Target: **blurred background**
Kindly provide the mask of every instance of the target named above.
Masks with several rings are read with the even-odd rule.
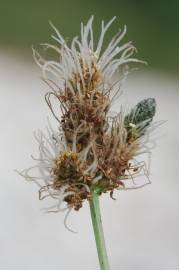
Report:
[[[106,39],[106,43],[120,27],[127,25],[128,31],[124,40],[132,40],[139,51],[136,57],[148,61],[148,66],[138,66],[139,70],[133,72],[129,77],[124,87],[124,96],[113,109],[117,111],[122,100],[126,105],[133,105],[141,99],[151,96],[156,98],[158,106],[156,120],[168,120],[157,132],[157,147],[153,150],[150,180],[153,184],[143,189],[129,192],[115,192],[116,201],[110,200],[106,194],[101,200],[104,226],[111,270],[159,270],[179,270],[179,239],[178,230],[179,224],[178,191],[179,130],[178,126],[179,104],[179,81],[178,77],[179,69],[179,1],[175,0],[171,1],[109,0],[90,0],[54,0],[50,1],[34,0],[29,1],[23,0],[0,0],[0,122],[1,126],[0,141],[0,169],[1,173],[0,188],[0,268],[4,270],[19,269],[17,270],[78,269],[95,270],[99,269],[89,212],[87,203],[79,213],[72,213],[69,219],[69,225],[80,233],[74,235],[67,231],[63,225],[64,214],[46,215],[39,210],[47,204],[38,201],[37,187],[27,183],[16,174],[12,169],[23,169],[34,165],[29,155],[39,153],[33,135],[33,131],[44,128],[50,114],[44,101],[44,93],[48,90],[46,85],[40,80],[41,72],[36,66],[32,58],[32,44],[38,49],[40,43],[53,41],[50,36],[53,32],[49,24],[49,19],[58,28],[65,38],[70,40],[74,36],[78,35],[81,21],[86,22],[93,13],[95,15],[94,28],[97,37],[99,33],[101,20],[109,21],[115,14],[119,19],[111,26]]]
[[[90,15],[94,14],[95,18],[94,29],[97,34],[99,31],[99,24],[102,19],[109,20],[116,14],[120,23],[120,27],[126,24],[128,27],[128,33],[127,38],[133,40],[140,53],[140,57],[146,59],[153,70],[155,68],[175,72],[179,71],[179,57],[178,53],[179,43],[179,2],[176,0],[171,1],[165,0],[152,1],[129,0],[123,1],[111,0],[110,3],[106,0],[92,0],[88,1],[84,0],[54,0],[50,1],[34,0],[29,1],[21,0],[1,0],[0,17],[0,48],[7,52],[12,51],[19,52],[20,56],[24,55],[31,57],[31,46],[44,42],[50,41],[50,36],[52,30],[48,23],[50,19],[60,30],[63,35],[67,38],[71,38],[78,33],[81,21],[86,22]],[[119,29],[119,24],[113,24],[113,30]]]

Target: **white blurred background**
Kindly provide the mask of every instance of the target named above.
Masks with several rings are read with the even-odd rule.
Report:
[[[0,269],[7,270],[41,270],[64,270],[71,269],[86,270],[99,269],[88,204],[83,207],[79,212],[74,212],[69,216],[68,225],[79,233],[73,234],[66,230],[63,224],[64,214],[45,214],[39,210],[47,205],[45,201],[41,202],[38,199],[38,188],[33,184],[28,183],[12,170],[17,169],[23,169],[33,165],[33,161],[30,157],[31,154],[35,155],[38,151],[36,142],[33,137],[33,131],[46,128],[46,117],[50,115],[43,97],[47,89],[46,85],[40,80],[40,72],[33,63],[19,58],[12,54],[0,53],[0,170],[1,174],[0,185]],[[103,222],[111,270],[179,270],[179,213],[178,200],[179,184],[178,178],[179,168],[179,128],[178,124],[179,106],[179,80],[165,73],[147,72],[135,72],[130,76],[124,87],[126,103],[133,105],[144,97],[155,97],[157,101],[157,111],[156,120],[168,120],[158,131],[159,138],[153,153],[150,179],[153,183],[140,190],[115,192],[116,201],[110,200],[108,194],[102,197],[101,202]],[[118,103],[113,110],[118,110]]]

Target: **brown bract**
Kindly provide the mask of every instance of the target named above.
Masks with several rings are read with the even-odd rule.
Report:
[[[60,190],[64,185],[68,185],[67,191],[72,193],[64,199],[67,204],[77,210],[82,206],[82,202],[86,199],[90,199],[95,189],[101,194],[108,191],[113,192],[114,189],[124,187],[123,181],[127,176],[127,172],[131,170],[129,162],[136,154],[138,146],[130,135],[130,141],[125,127],[122,112],[109,120],[108,116],[110,105],[109,90],[107,95],[97,88],[101,78],[94,63],[91,68],[93,71],[91,76],[86,67],[82,68],[85,85],[84,89],[79,74],[73,74],[73,78],[71,81],[72,89],[65,87],[63,94],[57,93],[53,94],[59,102],[59,107],[61,104],[62,117],[58,117],[61,128],[62,128],[68,150],[59,154],[59,155],[54,161],[54,165],[52,169],[53,189]],[[85,157],[81,159],[81,154],[86,151]],[[49,101],[47,102],[53,112],[53,107]],[[94,169],[89,169],[94,163]],[[78,87],[83,90],[78,91]]]

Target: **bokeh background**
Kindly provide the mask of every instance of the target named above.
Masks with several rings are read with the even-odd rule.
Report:
[[[110,3],[106,0],[93,0],[89,1],[83,0],[55,0],[49,1],[45,0],[33,0],[29,1],[21,0],[1,0],[0,17],[0,47],[6,51],[12,50],[18,52],[22,57],[23,53],[31,57],[31,46],[44,42],[50,41],[50,35],[52,30],[48,23],[50,19],[54,24],[60,28],[62,34],[67,38],[71,38],[78,33],[81,21],[85,22],[92,13],[95,17],[94,29],[97,34],[99,31],[99,24],[102,19],[108,20],[115,15],[119,18],[121,28],[125,23],[128,27],[128,37],[133,40],[140,53],[140,57],[145,58],[149,63],[152,69],[156,68],[174,72],[179,70],[179,57],[178,53],[179,43],[179,2],[175,0],[170,1],[166,0],[151,1],[129,0],[123,1],[111,0]],[[120,24],[113,24],[113,31],[118,29]]]
[[[41,73],[33,62],[31,48],[32,44],[37,48],[40,43],[53,41],[50,37],[52,30],[48,22],[51,20],[68,40],[78,34],[81,21],[86,22],[91,15],[95,14],[94,29],[97,37],[100,30],[100,23],[103,18],[106,22],[115,15],[119,18],[113,25],[107,36],[106,43],[117,29],[127,24],[128,30],[125,40],[133,40],[138,50],[137,57],[148,61],[148,66],[138,66],[139,70],[133,72],[129,77],[124,87],[124,97],[112,108],[117,111],[122,101],[128,105],[133,105],[141,99],[150,96],[156,98],[158,106],[156,120],[168,120],[157,132],[157,145],[153,152],[150,178],[153,184],[144,189],[128,192],[115,192],[116,201],[110,200],[106,194],[101,201],[104,227],[111,269],[116,270],[159,270],[179,270],[179,237],[178,233],[179,221],[178,194],[179,190],[178,175],[179,145],[178,126],[179,104],[179,81],[178,77],[179,69],[179,4],[178,0],[168,1],[112,0],[108,1],[64,0],[33,0],[29,1],[15,0],[0,1],[0,150],[0,170],[1,174],[0,185],[0,269],[6,270],[17,269],[37,270],[58,269],[64,270],[73,269],[99,269],[89,212],[87,203],[79,213],[72,213],[69,219],[69,224],[73,229],[78,230],[78,234],[72,234],[65,229],[63,225],[64,214],[46,215],[39,210],[43,207],[48,205],[44,202],[38,202],[37,187],[27,183],[16,174],[12,169],[22,169],[33,165],[30,155],[36,155],[38,150],[33,137],[33,131],[44,128],[46,124],[46,116],[50,117],[50,113],[46,107],[43,96],[48,89],[40,79]]]

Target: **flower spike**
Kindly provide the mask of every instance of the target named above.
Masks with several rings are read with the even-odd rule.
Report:
[[[81,24],[80,38],[75,37],[69,45],[55,26],[50,22],[55,34],[51,36],[57,45],[41,44],[46,49],[53,49],[59,56],[57,61],[44,59],[33,47],[33,53],[36,63],[41,67],[43,79],[51,89],[45,95],[45,100],[59,126],[55,132],[50,123],[46,134],[40,131],[34,135],[39,145],[39,157],[35,160],[36,166],[20,173],[28,180],[33,181],[40,186],[39,196],[41,200],[47,197],[54,199],[57,203],[47,211],[57,212],[64,208],[78,210],[82,207],[85,200],[91,201],[94,192],[100,195],[107,192],[112,196],[114,189],[128,189],[127,181],[132,181],[132,188],[136,188],[133,180],[142,170],[145,164],[136,162],[137,156],[141,153],[149,150],[147,145],[151,123],[155,114],[156,106],[155,99],[149,98],[141,101],[125,116],[122,109],[114,116],[110,116],[111,103],[120,96],[122,84],[128,73],[128,64],[132,62],[143,62],[131,56],[137,51],[131,42],[121,43],[127,31],[126,26],[114,36],[105,49],[104,46],[105,35],[116,18],[112,18],[106,25],[102,20],[100,35],[96,45],[94,44],[93,29],[93,15],[85,25]],[[61,113],[55,111],[54,100],[56,101]],[[119,80],[114,80],[117,75]],[[65,208],[61,206],[65,203]]]

